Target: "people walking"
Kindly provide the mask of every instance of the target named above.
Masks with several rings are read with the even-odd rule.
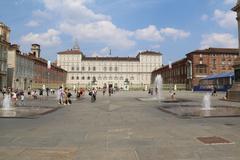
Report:
[[[91,96],[91,101],[92,103],[96,101],[97,90],[95,88],[91,88],[93,89],[89,91],[89,95]]]
[[[5,93],[6,95],[7,89],[5,85],[2,89],[2,94],[4,98]]]
[[[24,99],[25,101],[24,91],[21,91],[20,94],[20,104],[21,106],[25,105]]]
[[[57,96],[58,102],[59,104],[63,104],[63,96],[64,98],[63,88],[60,86],[57,92]]]
[[[71,97],[72,95],[69,88],[67,91],[67,99],[66,104],[68,105],[72,104]]]
[[[106,87],[104,85],[103,90],[103,95],[105,95],[106,91]]]

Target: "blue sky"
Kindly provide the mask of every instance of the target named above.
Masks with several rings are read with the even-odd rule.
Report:
[[[29,52],[31,43],[39,43],[42,48],[42,56],[47,59],[55,60],[57,52],[73,48],[72,47],[76,38],[78,41],[81,49],[87,56],[107,56],[111,48],[113,56],[136,56],[139,51],[148,50],[160,51],[163,55],[164,63],[168,63],[169,60],[174,61],[184,57],[185,54],[193,50],[211,47],[237,47],[237,24],[235,19],[236,14],[230,10],[235,4],[237,0],[114,0],[32,0],[0,0],[0,20],[11,28],[11,43],[16,43],[20,45],[23,52]]]

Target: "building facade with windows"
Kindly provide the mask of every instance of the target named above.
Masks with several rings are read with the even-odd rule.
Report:
[[[67,71],[67,82],[68,87],[74,88],[85,87],[89,87],[93,86],[98,87],[111,86],[125,89],[134,88],[146,88],[150,85],[151,81],[151,72],[155,69],[159,68],[162,64],[162,54],[159,52],[147,51],[139,53],[136,57],[88,57],[83,54],[80,50],[75,48],[67,51],[59,52],[57,56],[57,65]]]
[[[172,64],[172,68],[169,68],[169,65],[166,65],[152,72],[152,83],[157,74],[161,74],[163,78],[163,82],[166,84],[176,84],[180,86],[184,86],[181,88],[189,89],[189,90],[194,88],[198,86],[199,84],[200,79],[207,77],[209,75],[216,74],[233,71],[234,60],[237,58],[239,50],[238,49],[224,48],[207,48],[209,49],[200,50],[196,50],[187,54],[186,53],[186,57],[180,60],[175,62]]]
[[[59,67],[56,64],[52,63],[51,62],[49,67],[48,64],[49,61],[45,59],[40,57],[40,55],[41,49],[39,44],[32,44],[31,51],[32,52],[28,54],[28,57],[32,60],[34,64],[33,69],[33,73],[32,88],[38,89],[41,88],[43,89],[48,88],[58,88],[59,86],[63,86],[66,84],[66,80],[67,72],[63,69]]]
[[[1,89],[5,86],[7,86],[7,63],[8,53],[8,49],[10,45],[9,41],[10,33],[10,28],[4,24],[5,23],[0,22],[0,89]]]
[[[32,88],[33,75],[34,67],[34,61],[26,54],[22,54],[20,50],[19,51],[19,46],[15,44],[14,44],[12,45],[11,45],[8,51],[8,79],[7,86],[10,87],[17,89],[25,90],[29,87]]]

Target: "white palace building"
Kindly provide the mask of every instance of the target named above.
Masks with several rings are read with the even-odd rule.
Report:
[[[159,52],[147,51],[141,52],[135,57],[111,57],[113,56],[105,57],[88,57],[83,54],[78,47],[73,49],[57,53],[57,65],[67,71],[67,82],[66,80],[67,87],[75,88],[84,87],[100,87],[109,86],[121,88],[125,90],[132,89],[146,89],[150,86],[151,80],[151,72],[156,69],[162,67],[162,54]]]

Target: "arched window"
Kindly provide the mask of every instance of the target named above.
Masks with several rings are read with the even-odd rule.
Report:
[[[83,75],[81,79],[84,80],[85,80],[85,77]]]
[[[76,79],[79,80],[79,77],[77,75]]]
[[[82,67],[82,71],[86,70],[85,69],[85,67]]]
[[[96,67],[94,65],[93,70],[94,71],[96,71]]]
[[[88,75],[87,79],[90,80],[90,77]]]
[[[71,79],[74,80],[74,76],[72,76]]]
[[[73,70],[71,71],[74,71],[74,67],[70,68]]]
[[[103,70],[106,71],[107,71],[107,67],[104,67]]]

